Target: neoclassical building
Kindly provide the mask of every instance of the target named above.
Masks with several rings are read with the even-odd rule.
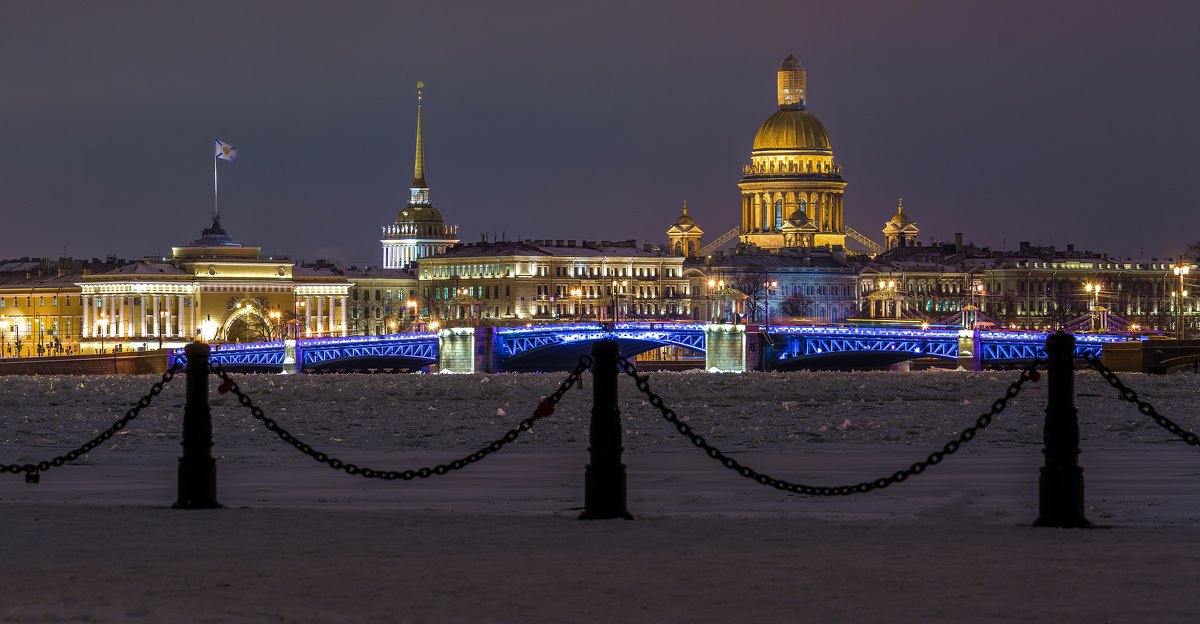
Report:
[[[425,166],[422,119],[422,82],[418,82],[418,107],[414,173],[408,202],[398,213],[393,223],[382,227],[383,269],[403,269],[418,259],[442,253],[457,242],[457,226],[445,226],[441,213],[430,203],[430,191],[425,179]]]
[[[260,247],[245,245],[229,236],[215,215],[212,226],[203,230],[201,237],[183,246],[173,247],[170,258],[147,258],[105,272],[82,275],[78,284],[81,313],[78,340],[89,348],[120,344],[132,349],[162,340],[165,344],[185,343],[199,338],[210,341],[251,341],[283,336],[347,335],[347,298],[350,282],[330,270],[295,266],[287,257],[263,257]]]
[[[763,122],[754,138],[750,164],[743,165],[743,176],[739,183],[742,197],[740,241],[767,250],[791,246],[843,246],[846,238],[842,204],[843,191],[846,185],[841,173],[841,167],[835,163],[829,136],[818,118],[807,110],[806,68],[794,55],[784,60],[777,73],[777,98],[779,109]]]
[[[534,321],[603,320],[645,319],[690,318],[694,289],[684,270],[684,258],[667,254],[649,245],[637,246],[635,241],[541,240],[485,242],[454,246],[446,253],[418,260],[418,275],[422,313],[430,318],[453,321],[472,320],[489,324]]]

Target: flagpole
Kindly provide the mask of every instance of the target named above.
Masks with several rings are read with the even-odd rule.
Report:
[[[217,175],[217,158],[213,157],[214,171],[214,221],[219,220],[218,196]]]

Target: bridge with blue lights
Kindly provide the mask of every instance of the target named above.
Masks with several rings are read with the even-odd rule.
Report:
[[[901,328],[808,326],[760,326],[670,322],[666,323],[580,323],[488,328],[451,328],[435,332],[213,345],[211,359],[231,371],[260,372],[406,372],[435,369],[444,372],[550,371],[571,369],[598,339],[617,339],[623,356],[628,358],[664,346],[675,346],[705,359],[705,368],[725,371],[860,368],[886,365],[919,358],[949,359],[968,369],[1016,364],[1045,356],[1046,332]],[[1077,334],[1076,356],[1099,356],[1104,344],[1130,341],[1125,335]],[[184,361],[182,348],[171,353],[172,360]]]

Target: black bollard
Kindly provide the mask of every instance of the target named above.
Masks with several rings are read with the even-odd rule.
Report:
[[[619,348],[616,340],[609,339],[595,342],[591,348],[593,381],[593,405],[589,441],[590,462],[585,468],[585,504],[579,519],[612,519],[617,518],[634,519],[627,509],[626,467],[622,462],[622,434],[618,401],[618,373],[617,360]]]
[[[1083,469],[1078,465],[1079,445],[1079,431],[1074,384],[1074,363],[1075,337],[1061,331],[1048,337],[1046,343],[1048,396],[1044,429],[1044,466],[1040,469],[1039,486],[1039,516],[1033,525],[1041,527],[1080,528],[1093,526],[1085,517]]]
[[[210,509],[222,507],[216,498],[216,471],[215,460],[212,455],[212,427],[209,403],[209,346],[204,343],[190,343],[184,347],[187,359],[186,370],[186,399],[184,415],[182,447],[183,453],[178,465],[178,499],[172,506],[176,509]]]

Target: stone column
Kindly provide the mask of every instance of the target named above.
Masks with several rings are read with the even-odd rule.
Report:
[[[94,323],[90,317],[93,312],[93,306],[90,305],[90,296],[81,294],[82,316],[81,338],[88,338],[90,335],[88,327]]]
[[[340,320],[341,318],[341,336],[348,336],[347,323],[347,304],[348,300],[347,296],[340,297],[341,311]]]
[[[153,313],[152,317],[154,324],[154,335],[159,338],[164,337],[167,333],[165,330],[165,319],[160,313],[160,296],[156,294],[153,298]]]
[[[325,332],[324,305],[325,297],[321,296],[317,296],[316,299],[317,306],[315,323],[316,321],[316,332],[320,334]]]
[[[312,305],[312,296],[304,296],[305,307],[304,305],[305,313],[305,337],[310,337],[313,332]]]

